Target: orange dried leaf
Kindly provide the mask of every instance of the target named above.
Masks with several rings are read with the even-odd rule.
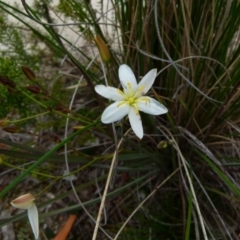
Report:
[[[77,216],[72,214],[70,215],[69,216],[67,222],[66,222],[54,238],[53,240],[66,240],[68,235],[72,228],[77,217]]]

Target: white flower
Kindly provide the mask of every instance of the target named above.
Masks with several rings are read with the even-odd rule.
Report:
[[[97,93],[106,98],[115,101],[115,103],[113,103],[105,109],[100,120],[104,123],[110,123],[115,122],[121,119],[125,116],[128,115],[130,122],[132,128],[136,135],[141,139],[143,136],[143,128],[139,111],[154,115],[158,115],[163,114],[168,112],[167,108],[163,105],[154,99],[143,95],[147,93],[153,84],[156,77],[157,71],[156,69],[153,69],[146,74],[138,84],[134,75],[130,67],[124,64],[119,67],[119,76],[123,91],[110,86],[98,85],[94,87]]]
[[[24,195],[23,195],[15,199],[11,202],[12,206],[13,206],[20,209],[27,209],[28,211],[28,216],[30,224],[32,228],[32,230],[35,236],[35,239],[38,239],[39,235],[39,224],[38,211],[36,206],[34,202],[35,199],[33,195],[29,193]]]

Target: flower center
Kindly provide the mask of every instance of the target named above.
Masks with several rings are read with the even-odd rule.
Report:
[[[144,91],[144,86],[142,86],[138,87],[135,91],[133,90],[132,85],[129,81],[126,88],[124,88],[124,92],[119,89],[118,88],[118,92],[122,94],[123,95],[125,100],[121,102],[120,102],[118,106],[120,106],[124,104],[127,104],[135,108],[136,114],[139,114],[138,104],[137,103],[139,98],[144,94],[143,89]],[[145,101],[146,103],[150,100],[148,98],[144,99],[145,98],[141,98],[141,101]]]
[[[129,97],[127,100],[129,104],[129,105],[133,105],[135,102],[135,98],[133,97]]]

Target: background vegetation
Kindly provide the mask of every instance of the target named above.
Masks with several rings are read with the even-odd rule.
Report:
[[[240,5],[239,0],[216,0],[188,1],[178,0],[164,1],[150,0],[146,1],[128,0],[98,1],[97,6],[93,6],[90,1],[64,0],[55,5],[50,1],[35,1],[31,7],[23,0],[13,7],[4,1],[0,1],[0,123],[1,129],[0,148],[2,170],[1,177],[1,212],[11,213],[11,217],[1,216],[0,226],[13,226],[17,239],[32,239],[32,234],[24,212],[16,212],[8,205],[11,200],[22,194],[30,192],[36,196],[36,201],[40,214],[40,239],[52,239],[71,212],[78,216],[68,239],[239,239],[239,217],[240,183],[239,176],[240,94],[239,90],[240,72],[240,47],[239,43]],[[168,114],[159,116],[142,115],[145,135],[142,141],[129,130],[130,126],[127,119],[113,125],[103,125],[98,118],[109,103],[94,92],[94,85],[107,82],[116,88],[119,84],[118,67],[124,63],[128,64],[139,79],[151,69],[158,68],[158,75],[150,94],[164,104],[169,110]],[[97,34],[107,45],[111,57],[103,62],[94,38]],[[8,17],[15,18],[15,22],[10,21]],[[100,225],[95,221],[101,217]],[[106,186],[109,179],[111,187]]]

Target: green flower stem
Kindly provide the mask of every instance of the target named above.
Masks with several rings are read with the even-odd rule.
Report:
[[[30,99],[34,102],[41,106],[45,108],[48,108],[48,106],[47,106],[41,102],[37,100],[30,95],[23,91],[22,90],[22,94],[29,98]]]
[[[10,168],[21,171],[22,171],[26,170],[22,167],[15,166],[4,161],[2,161],[1,164]],[[37,171],[32,171],[33,173],[44,177],[52,178],[56,179],[54,178],[60,178],[58,177],[47,174],[41,173]]]
[[[48,112],[45,112],[38,114],[28,117],[21,119],[10,121],[9,121],[11,124],[20,122],[29,120],[30,119],[36,118],[40,116],[42,116],[46,114],[50,113],[50,111],[46,111]]]
[[[64,113],[62,113],[59,111],[53,109],[51,110],[54,114],[55,113],[65,118],[68,118],[74,120],[79,121],[85,124],[91,124],[85,120],[77,118],[78,117],[69,116],[68,114],[68,116]],[[22,92],[25,96],[29,98],[34,102],[43,107],[49,109],[49,107],[41,102],[37,100],[30,95],[23,91]],[[35,117],[38,116],[37,114]]]
[[[6,187],[0,192],[0,198],[4,197],[8,192],[12,189],[33,170],[46,160],[49,156],[55,152],[60,148],[66,143],[78,135],[82,133],[88,129],[96,125],[101,121],[99,120],[94,122],[72,134],[67,138],[60,143],[51,150],[46,153],[40,158],[32,165],[27,169],[18,177],[15,179]]]

